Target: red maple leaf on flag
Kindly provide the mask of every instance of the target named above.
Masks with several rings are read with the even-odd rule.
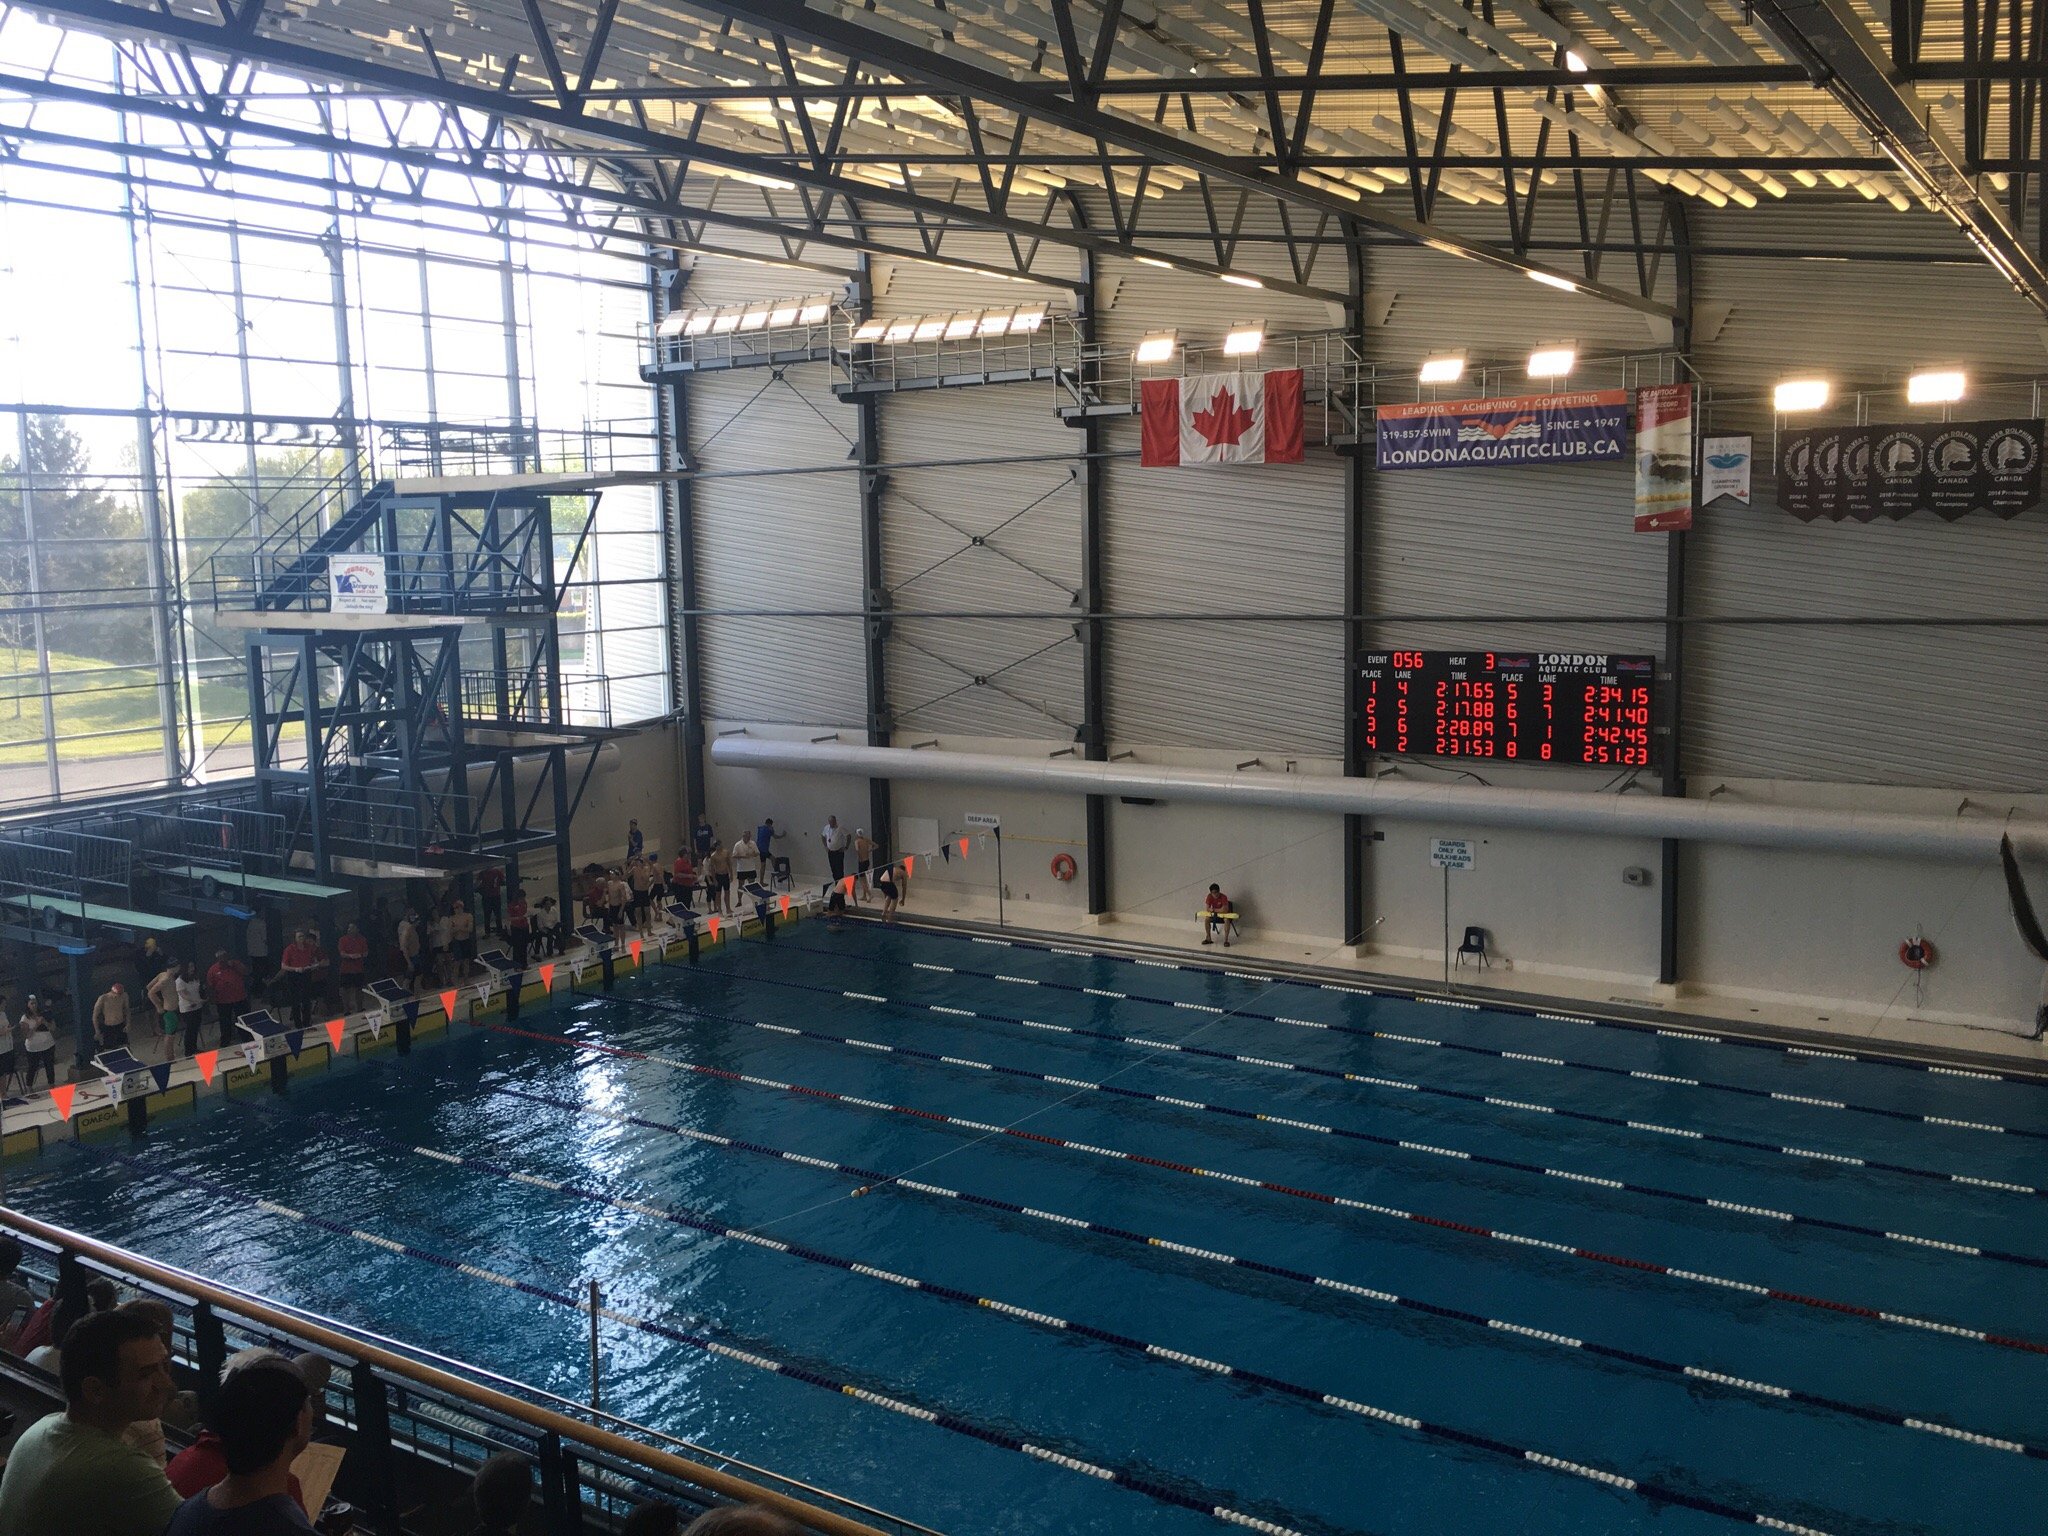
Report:
[[[1253,424],[1254,416],[1250,410],[1239,407],[1231,390],[1226,387],[1215,393],[1207,409],[1195,412],[1191,419],[1195,429],[1207,443],[1213,446],[1238,445],[1245,431]]]

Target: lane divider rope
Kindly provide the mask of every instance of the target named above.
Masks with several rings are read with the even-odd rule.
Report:
[[[596,1314],[604,1320],[741,1365],[809,1385],[1074,1472],[1268,1536],[1309,1536],[1303,1531],[1230,1507],[1216,1499],[1183,1491],[1140,1471],[1089,1461],[986,1424],[920,1405],[765,1354],[756,1348],[740,1348],[699,1333],[600,1305]],[[182,1184],[292,1222],[306,1225],[580,1312],[590,1313],[588,1299],[564,1294],[324,1216],[252,1195],[198,1175],[164,1169],[126,1155],[78,1146],[89,1155],[122,1163],[144,1174]]]
[[[1661,1085],[1879,1117],[1904,1122],[2048,1141],[2048,1131],[1933,1114],[1740,1084],[1485,1046],[1468,1042],[1274,1014],[1247,1008],[1224,1009],[1194,1002],[1132,992],[1108,992],[1054,980],[1030,980],[986,970],[856,956],[810,946],[792,945],[806,953],[964,976],[1001,983],[1025,982],[1051,990],[1107,996],[1151,1006],[1223,1014],[1279,1025],[1349,1035],[1403,1045],[1438,1048],[1469,1055],[1591,1073]],[[723,967],[716,973],[759,984],[831,993],[837,989]],[[1545,1018],[1565,1017],[1538,1013]]]
[[[1823,1048],[1714,1032],[1703,1028],[1684,1028],[1529,1007],[1504,1000],[1488,1001],[1482,1007],[1488,1012],[1802,1057],[1841,1060],[1967,1079],[2002,1082],[2035,1088],[2048,1088],[2048,1076],[1944,1066],[1880,1052],[1860,1051],[1846,1046]],[[929,937],[1205,975],[1220,973],[1212,966],[1145,960],[1112,952],[1020,939],[993,939],[919,926],[918,935]],[[1371,996],[1480,1011],[1481,1003],[1436,997],[1420,991],[1382,984],[1373,986],[1311,981],[1290,975],[1221,971],[1225,975],[1255,980],[1264,985]],[[810,952],[845,958],[845,952],[812,948]]]
[[[1539,1328],[1266,1261],[1197,1246],[991,1196],[912,1179],[638,1115],[586,1105],[520,1089],[498,1086],[485,1091],[576,1114],[661,1133],[720,1150],[744,1153],[861,1179],[864,1194],[900,1188],[928,1198],[949,1200],[1146,1247],[1200,1263],[1228,1267],[1488,1330],[1496,1338],[1507,1336],[1584,1352],[1588,1356],[1639,1366],[1664,1375],[1761,1397],[1767,1402],[1787,1402],[2048,1461],[2048,1447],[1952,1426],[1930,1418],[1856,1403]]]
[[[1637,1273],[1651,1274],[1754,1297],[2030,1353],[2048,1355],[2048,1344],[1857,1304],[1837,1301],[1523,1235],[1322,1192],[1029,1131],[956,1117],[925,1109],[883,1102],[649,1053],[497,1024],[484,1024],[490,1030],[636,1060],[714,1078],[969,1130],[980,1136],[1000,1135],[1065,1150],[1210,1180],[1490,1240]]]
[[[1085,1338],[1142,1359],[1160,1361],[1200,1375],[1227,1378],[1383,1425],[1407,1429],[1428,1439],[1472,1447],[1638,1494],[1652,1504],[1681,1506],[1747,1523],[1783,1528],[1782,1523],[1740,1505],[1515,1445],[1491,1435],[1456,1428],[1257,1371],[1054,1314],[724,1224],[706,1213],[616,1196],[477,1158],[459,1155],[349,1128],[351,1134],[435,1160],[667,1223],[716,1238],[730,1239],[816,1265],[991,1312],[1009,1320],[1060,1334]]]
[[[1883,1227],[1788,1211],[1751,1202],[1731,1201],[1506,1158],[1127,1088],[1031,1072],[1023,1069],[739,1018],[692,1007],[691,1014],[775,1033],[792,1033],[823,1042],[1043,1082],[1320,1133],[1403,1151],[1504,1169],[1729,1212],[1767,1221],[1873,1237],[1918,1247],[2048,1270],[2048,1258],[1888,1230]],[[1288,1061],[1041,1022],[1023,1018],[815,987],[861,1001],[1107,1041],[1155,1051],[1166,1051],[1377,1087],[1431,1092],[1428,1086]],[[1570,1111],[1482,1095],[1458,1094],[1493,1106],[1569,1115]]]

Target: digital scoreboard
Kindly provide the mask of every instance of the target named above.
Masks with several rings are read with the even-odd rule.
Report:
[[[1362,670],[1360,703],[1365,749],[1377,753],[1616,766],[1647,766],[1655,756],[1655,659],[1649,656],[1575,652],[1391,651],[1367,654]]]

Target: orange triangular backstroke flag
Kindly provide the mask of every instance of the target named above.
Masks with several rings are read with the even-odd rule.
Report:
[[[785,894],[780,897],[780,909],[781,913],[784,917],[788,916],[791,905],[791,899],[789,895]]]
[[[630,942],[629,948],[632,960],[636,967],[641,964],[642,950],[642,942],[636,939]]]
[[[915,855],[906,855],[903,861],[904,872],[907,877],[914,873]]]
[[[194,1059],[200,1070],[204,1081],[209,1084],[213,1081],[216,1073],[219,1054],[219,1050],[209,1050],[196,1053]]]
[[[845,893],[848,897],[852,896],[855,884],[855,877],[851,876],[843,877],[842,883]]]
[[[963,859],[968,855],[970,843],[970,839],[963,835],[959,840],[958,846],[960,854]]]
[[[538,969],[543,983],[544,989],[551,992],[555,971],[555,965],[551,962],[544,964]]]
[[[324,1028],[329,1038],[332,1050],[339,1053],[345,1027],[345,1020],[337,1018],[325,1022]]]
[[[711,938],[716,941],[719,936],[721,921],[719,916],[714,915],[709,918],[709,930]]]
[[[454,988],[441,993],[440,997],[444,1012],[451,1024],[454,1020],[459,994]]]
[[[51,1090],[51,1096],[63,1119],[67,1121],[71,1118],[77,1087],[76,1083],[54,1086]]]

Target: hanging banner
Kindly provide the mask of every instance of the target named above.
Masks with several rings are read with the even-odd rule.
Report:
[[[378,553],[352,553],[329,555],[327,562],[330,591],[330,611],[336,613],[385,613],[388,609],[388,592],[384,554]]]
[[[1639,533],[1687,531],[1693,526],[1693,389],[1689,383],[1641,388],[1637,392],[1637,425],[1635,451],[1635,531]]]
[[[1376,464],[1380,470],[1527,464],[1564,464],[1625,458],[1630,420],[1629,391],[1607,390],[1454,402],[1431,402],[1377,407]]]
[[[1142,381],[1140,388],[1141,465],[1147,467],[1249,463],[1300,463],[1304,452],[1303,373],[1299,368],[1263,372],[1226,373]]]
[[[2039,420],[2019,419],[1978,422],[1911,424],[1824,428],[1782,434],[1776,447],[1777,499],[1781,509],[1803,520],[1871,521],[1880,515],[1898,520],[1923,509],[1951,521],[1981,509],[2007,519],[2040,504],[2043,425]]]
[[[1724,498],[1732,499],[1745,506],[1751,505],[1752,491],[1753,442],[1751,435],[1710,436],[1703,440],[1699,500],[1703,506]]]

